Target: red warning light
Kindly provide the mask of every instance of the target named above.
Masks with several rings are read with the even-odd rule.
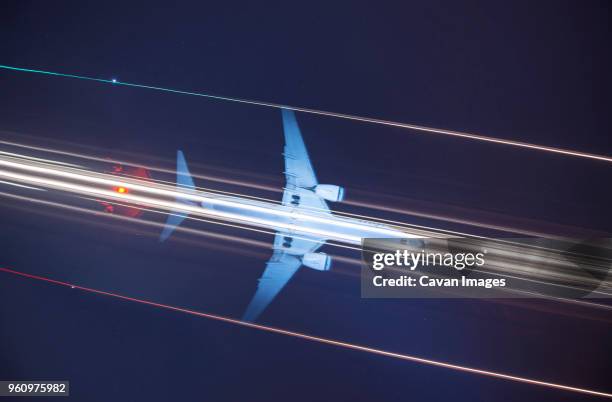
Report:
[[[142,167],[131,166],[118,164],[115,164],[110,166],[107,172],[115,176],[135,178],[140,180],[149,181],[151,180],[151,176],[149,172],[146,168]],[[141,216],[143,212],[138,206],[130,204],[112,204],[107,201],[99,201],[106,213],[129,217],[132,218],[137,218]],[[113,186],[108,189],[120,195],[125,196],[131,194],[131,188],[124,186]],[[128,197],[124,202],[128,203],[130,201]]]

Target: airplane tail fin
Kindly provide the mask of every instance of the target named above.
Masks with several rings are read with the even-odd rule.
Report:
[[[195,190],[195,185],[192,177],[189,171],[183,152],[178,149],[177,154],[176,181],[176,185],[178,189],[182,189]],[[164,228],[159,238],[160,242],[164,242],[188,215],[188,212],[173,210],[169,214]],[[193,205],[195,205],[194,202],[177,196],[176,201],[182,203]]]

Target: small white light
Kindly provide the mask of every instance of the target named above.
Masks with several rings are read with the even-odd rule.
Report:
[[[114,77],[112,80],[113,83],[116,83],[117,81]]]

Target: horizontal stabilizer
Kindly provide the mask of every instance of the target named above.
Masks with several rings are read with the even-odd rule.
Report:
[[[187,165],[183,152],[179,149],[177,152],[177,168],[176,175],[177,173],[176,183],[177,187],[187,188],[188,189],[195,190],[195,185]]]
[[[166,223],[162,232],[159,239],[161,243],[168,239],[173,232],[181,223],[188,215],[187,213],[174,211],[169,214]]]
[[[177,151],[176,183],[177,188],[184,191],[186,189],[195,191],[195,185],[192,177],[189,171],[183,152],[180,150]],[[173,210],[169,214],[164,228],[159,238],[160,242],[165,241],[182,222],[188,215],[188,212]],[[190,205],[195,205],[194,202],[181,197],[177,196],[176,201],[182,203]]]

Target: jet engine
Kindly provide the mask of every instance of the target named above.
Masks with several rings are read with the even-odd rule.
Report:
[[[317,252],[317,253],[305,253],[302,259],[302,264],[312,269],[322,271],[326,271],[330,269],[331,265],[331,257],[325,253],[321,253]]]
[[[333,202],[341,202],[344,198],[344,188],[339,186],[326,184],[320,184],[315,186],[314,191],[318,196],[328,201]]]

